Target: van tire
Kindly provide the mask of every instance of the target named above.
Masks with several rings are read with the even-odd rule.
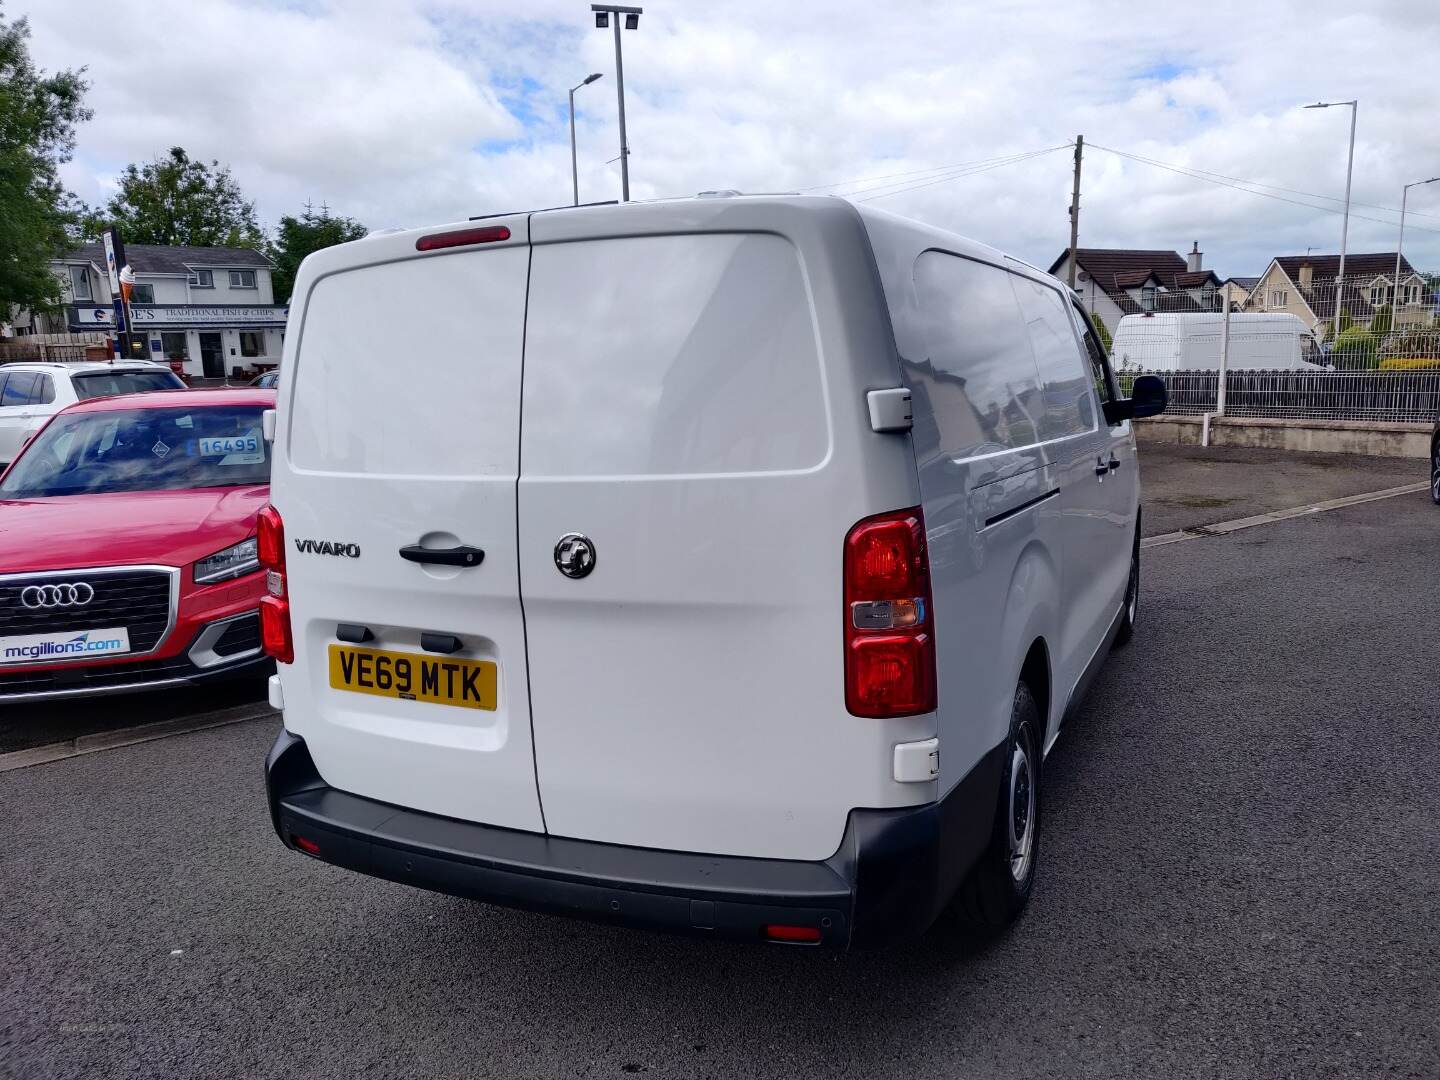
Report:
[[[1114,643],[1116,647],[1121,647],[1129,643],[1134,636],[1138,613],[1138,606],[1140,591],[1140,565],[1139,536],[1137,532],[1133,548],[1130,570]]]
[[[1040,743],[1041,719],[1038,705],[1028,686],[1023,681],[1016,687],[1009,735],[1006,740],[995,816],[989,841],[958,890],[953,909],[964,927],[979,937],[995,937],[1017,919],[1025,907],[1032,892],[1039,855],[1040,825]],[[1018,822],[1022,813],[1025,824],[1021,837],[1023,852],[1017,852],[1011,826]]]

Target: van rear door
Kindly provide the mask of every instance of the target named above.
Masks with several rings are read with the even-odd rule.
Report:
[[[904,443],[888,444],[865,428],[871,468],[858,458],[863,390],[849,385],[854,334],[823,338],[833,274],[847,272],[870,289],[828,320],[882,318],[867,249],[847,250],[844,260],[802,257],[796,243],[761,222],[788,220],[782,211],[717,202],[675,209],[635,207],[622,216],[571,211],[535,217],[524,380],[519,529],[538,779],[548,830],[555,835],[651,848],[816,860],[835,852],[851,807],[915,801],[928,793],[891,780],[893,742],[934,734],[934,714],[889,723],[847,714],[843,682],[842,552],[847,528],[867,513],[914,503],[913,461],[901,469]],[[854,211],[840,203],[822,212],[858,246],[864,235]],[[895,502],[875,504],[874,462],[893,463],[881,497]],[[707,213],[734,231],[699,231],[695,225]],[[668,212],[673,233],[642,234]],[[877,332],[867,363],[888,359]],[[843,409],[843,436],[832,431],[831,408]],[[844,404],[827,403],[827,377]]]
[[[298,663],[282,667],[288,728],[305,739],[321,776],[334,788],[393,804],[457,818],[534,831],[543,829],[534,776],[523,625],[518,588],[515,497],[518,466],[521,370],[529,248],[526,218],[487,220],[488,238],[508,228],[510,238],[421,253],[414,235],[370,239],[307,259],[296,294],[305,300],[289,330],[297,338],[287,380],[291,395],[271,497],[284,520],[288,581]]]

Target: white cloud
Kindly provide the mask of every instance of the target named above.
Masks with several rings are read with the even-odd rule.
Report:
[[[1081,237],[1086,246],[1201,247],[1219,273],[1259,273],[1268,255],[1338,248],[1340,217],[1185,177],[1105,152],[1107,146],[1182,166],[1338,197],[1343,193],[1348,110],[1303,111],[1298,104],[1318,97],[1360,98],[1354,201],[1397,207],[1401,184],[1440,172],[1440,131],[1423,77],[1440,51],[1440,11],[1431,0],[1395,0],[1364,6],[1325,0],[1134,6],[1107,2],[973,4],[671,1],[649,6],[637,32],[624,32],[633,196],[643,198],[722,187],[772,191],[998,157],[1087,137]],[[89,65],[95,119],[83,128],[69,182],[89,200],[102,198],[106,176],[175,145],[228,162],[268,222],[314,198],[381,228],[569,201],[566,91],[591,70],[606,77],[577,93],[582,198],[616,197],[618,178],[612,41],[579,0],[499,4],[480,0],[315,0],[309,3],[153,0],[130,12],[113,36],[114,7],[96,0],[49,0],[31,10],[36,56],[49,68]],[[883,198],[876,205],[941,224],[1046,264],[1066,243],[1070,161],[1065,152]],[[1440,268],[1440,184],[1412,191],[1412,216],[1405,249],[1417,263]],[[1350,250],[1392,250],[1396,215],[1356,205]]]

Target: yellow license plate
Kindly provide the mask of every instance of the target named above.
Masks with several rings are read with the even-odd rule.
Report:
[[[368,648],[360,648],[331,644],[329,648],[329,681],[332,688],[387,697],[494,711],[497,706],[497,666],[494,662],[438,657]]]

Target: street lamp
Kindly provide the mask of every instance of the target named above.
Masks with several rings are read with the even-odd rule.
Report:
[[[591,73],[581,83],[569,90],[569,111],[570,135],[572,154],[572,175],[573,205],[579,205],[578,190],[578,169],[576,149],[574,95],[577,90],[601,78],[601,73]]]
[[[1338,336],[1340,325],[1346,252],[1348,237],[1348,221],[1350,209],[1351,189],[1356,122],[1358,114],[1358,99],[1339,102],[1319,102],[1304,107],[1308,109],[1320,109],[1338,106],[1347,106],[1352,109],[1344,211],[1342,230],[1342,239],[1336,285],[1334,336]]]
[[[602,4],[591,4],[595,17],[596,28],[605,29],[610,25],[612,14],[614,18],[614,42],[615,46],[620,145],[620,157],[622,180],[622,201],[629,202],[628,147],[626,132],[620,16],[624,15],[624,29],[629,30],[638,29],[638,20],[644,9],[637,7],[627,7]]]
[[[1417,181],[1403,186],[1402,193],[1402,206],[1400,214],[1399,237],[1397,243],[1397,254],[1394,279],[1394,297],[1393,312],[1398,313],[1400,302],[1400,279],[1406,205],[1408,197],[1408,191],[1411,187],[1422,186],[1440,181],[1440,176],[1421,181]]]

